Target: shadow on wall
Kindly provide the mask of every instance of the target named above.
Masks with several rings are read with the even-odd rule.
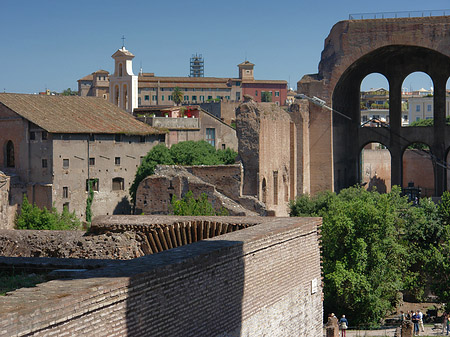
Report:
[[[120,202],[116,205],[113,211],[113,215],[130,215],[131,213],[131,206],[130,202],[127,197],[123,197]]]
[[[130,280],[129,289],[130,290],[126,305],[127,336],[193,336],[240,336],[242,325],[242,306],[244,283],[244,265],[242,247],[242,243],[233,241],[201,241],[193,244],[162,252],[151,256],[154,264],[166,266],[155,270],[133,276]]]
[[[374,176],[370,178],[370,179],[367,190],[370,191],[371,191],[375,188],[377,192],[382,193],[386,193],[387,191],[387,187],[385,181],[385,179],[380,178],[376,176]]]

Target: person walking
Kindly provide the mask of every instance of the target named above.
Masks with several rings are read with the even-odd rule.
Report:
[[[423,318],[423,314],[420,309],[419,311],[418,309],[418,314],[417,312],[419,320],[419,325],[421,332],[422,332],[426,331],[424,329]]]
[[[341,319],[339,321],[339,325],[341,332],[341,337],[346,337],[346,331],[348,327],[348,321],[345,316],[346,315],[342,315]]]
[[[418,312],[413,312],[412,315],[412,322],[414,326],[414,336],[418,336],[419,334],[419,319]]]

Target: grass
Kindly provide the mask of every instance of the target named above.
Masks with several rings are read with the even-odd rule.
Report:
[[[35,285],[46,281],[44,275],[36,274],[19,273],[15,274],[0,272],[0,296],[5,296],[7,292],[9,292],[17,289],[24,288],[34,287]]]

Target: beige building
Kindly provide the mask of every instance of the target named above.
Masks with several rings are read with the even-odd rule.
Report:
[[[21,203],[22,193],[26,192],[30,201],[41,207],[56,207],[59,212],[65,206],[84,219],[86,205],[88,181],[92,181],[94,190],[94,198],[92,209],[94,215],[128,213],[130,208],[128,191],[141,160],[154,145],[165,142],[165,133],[136,120],[132,116],[108,101],[98,98],[71,96],[49,96],[0,93],[0,120],[2,131],[0,138],[4,155],[0,157],[0,169],[11,178],[11,204]]]
[[[169,147],[183,141],[196,141],[205,140],[217,149],[223,149],[230,148],[237,151],[238,147],[238,143],[235,129],[220,119],[202,109],[198,105],[190,106],[162,108],[155,107],[151,108],[139,108],[134,111],[138,119],[154,127],[168,130],[166,143]]]
[[[244,94],[249,93],[255,96],[255,101],[261,101],[262,92],[270,92],[272,101],[279,105],[285,105],[286,98],[287,82],[283,80],[254,80],[254,64],[246,61],[238,65],[239,78],[197,77],[173,77],[157,76],[153,73],[145,73],[141,71],[137,76],[132,73],[132,60],[135,56],[123,47],[111,55],[115,63],[114,73],[109,75],[102,70],[97,71],[78,80],[78,91],[80,96],[103,96],[106,81],[109,85],[110,101],[131,113],[136,107],[163,106],[174,106],[172,93],[177,86],[183,93],[183,104],[200,104],[205,102],[224,101],[241,101]]]

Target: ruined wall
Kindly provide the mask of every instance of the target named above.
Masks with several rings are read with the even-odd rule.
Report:
[[[322,294],[318,227],[320,220],[316,218],[260,218],[258,225],[210,239],[130,261],[118,262],[111,267],[89,271],[82,278],[62,281],[56,280],[38,285],[38,287],[14,291],[14,296],[0,297],[0,320],[2,324],[0,336],[22,335],[37,336],[51,335],[144,336],[315,336],[322,336]],[[230,218],[213,218],[229,222]]]
[[[213,166],[185,166],[186,170],[204,181],[215,186],[216,190],[224,194],[228,197],[236,201],[238,201],[241,195],[241,183],[242,178],[241,173],[241,165],[215,165]]]
[[[288,216],[288,202],[297,195],[297,139],[298,135],[295,122],[287,112],[272,103],[256,103],[247,95],[246,102],[240,105],[236,111],[237,119],[237,129],[239,141],[239,155],[242,161],[244,169],[243,187],[242,191],[243,195],[254,195],[272,211],[278,216]]]
[[[382,193],[391,192],[391,157],[388,149],[364,149],[362,152],[362,160],[363,164],[362,169],[362,176],[363,178],[362,183],[366,183],[365,187],[367,190],[371,190],[375,187],[378,192]]]
[[[434,180],[434,170],[432,161],[430,157],[426,154],[421,151],[417,150],[408,149],[404,151],[403,160],[403,186],[407,187],[409,182],[413,182],[415,187],[421,187],[421,197],[430,197],[435,195]]]
[[[10,220],[11,205],[10,207],[9,202],[10,178],[10,177],[6,175],[0,171],[0,229],[8,229],[12,228],[12,223]]]
[[[240,183],[241,170],[240,165],[226,166],[172,166],[158,165],[155,170],[155,174],[144,179],[139,185],[136,192],[136,199],[135,214],[169,214],[171,211],[171,202],[173,195],[180,199],[185,196],[188,191],[192,191],[194,198],[199,198],[203,192],[207,195],[208,200],[217,211],[221,211],[224,207],[230,215],[248,215],[265,214],[265,209],[255,200],[244,199],[244,207],[240,204],[242,200],[239,193],[241,188]],[[217,182],[217,186],[212,184]]]

